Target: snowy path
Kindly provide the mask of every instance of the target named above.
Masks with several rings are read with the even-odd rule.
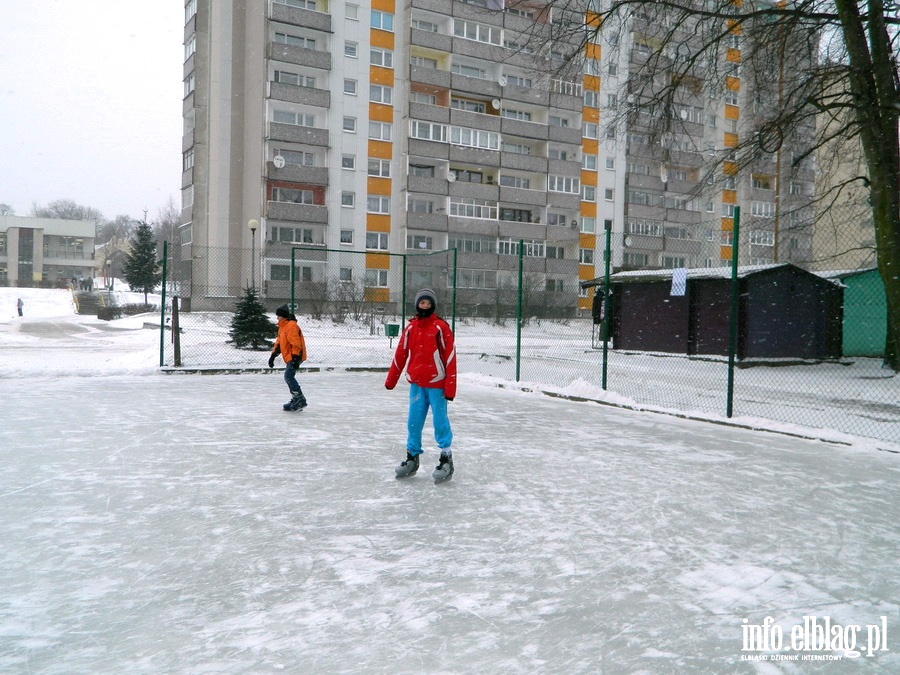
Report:
[[[356,672],[558,673],[829,672],[898,672],[900,665],[897,553],[900,548],[900,460],[898,456],[463,383],[451,410],[457,471],[451,483],[434,487],[429,474],[437,453],[430,451],[417,477],[397,482],[392,469],[403,453],[406,388],[385,392],[380,374],[331,372],[301,377],[311,407],[303,413],[283,413],[285,388],[278,374],[231,376],[174,375],[0,379],[0,541],[0,671],[45,673]],[[891,650],[833,664],[741,662],[742,619],[758,625],[769,615],[788,628],[810,613],[843,624],[874,624],[887,616]]]

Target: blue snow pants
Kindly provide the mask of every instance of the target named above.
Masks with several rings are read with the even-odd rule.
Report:
[[[292,398],[299,398],[301,405],[305,406],[307,405],[307,401],[296,378],[296,371],[290,362],[285,365],[285,369],[283,374],[284,380],[290,390]]]
[[[421,387],[415,384],[410,384],[410,395],[409,402],[407,451],[414,456],[422,454],[422,433],[429,406],[431,409],[435,440],[440,449],[449,449],[452,442],[452,433],[447,411],[447,401],[442,388],[429,388]]]

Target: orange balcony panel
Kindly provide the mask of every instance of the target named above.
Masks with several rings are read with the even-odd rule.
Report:
[[[380,253],[366,252],[366,269],[390,269],[390,256],[386,254]]]
[[[593,264],[579,264],[578,271],[578,278],[583,281],[592,279],[596,277],[595,268]]]
[[[725,218],[723,217],[721,221],[721,230],[727,232],[733,231],[733,218]]]
[[[723,174],[730,176],[736,176],[738,172],[738,168],[737,163],[733,162],[725,161],[723,164]]]
[[[594,29],[598,29],[602,22],[601,15],[595,12],[587,11],[585,17],[585,21],[586,25]]]
[[[741,63],[741,52],[739,49],[731,48],[726,48],[726,61],[736,63]]]
[[[394,109],[390,106],[374,103],[369,103],[369,119],[374,121],[393,123]]]
[[[395,46],[395,33],[384,31],[376,29],[372,29],[370,32],[370,40],[371,46],[389,50],[394,50]]]
[[[364,291],[364,299],[366,302],[381,303],[387,303],[390,299],[390,289],[384,288],[375,288],[367,287]]]
[[[371,176],[367,178],[367,193],[373,195],[391,195],[391,178],[373,177]]]
[[[726,204],[736,204],[736,191],[732,190],[724,189],[721,194],[722,202]]]
[[[381,232],[391,232],[391,216],[384,214],[380,214],[366,213],[366,228],[368,231]]]
[[[741,85],[741,79],[731,76],[726,76],[726,88],[730,91],[740,91]]]
[[[585,153],[599,155],[599,141],[596,139],[586,139],[586,138],[582,140],[582,151]]]
[[[585,55],[587,59],[601,60],[601,50],[600,45],[594,43],[588,42],[585,47]]]
[[[579,233],[579,248],[594,248],[597,243],[597,235],[588,233]]]
[[[396,4],[395,0],[372,0],[371,5],[371,9],[392,14],[396,12]]]
[[[583,81],[583,86],[585,90],[594,91],[600,92],[600,88],[601,82],[599,77],[595,75],[585,75]]]
[[[585,107],[583,109],[583,113],[582,117],[584,122],[595,123],[599,123],[600,117],[600,112],[599,108],[595,108]]]
[[[720,260],[730,261],[732,257],[732,246],[720,246]]]
[[[725,147],[737,147],[738,143],[738,135],[733,133],[725,132],[724,135],[724,143]]]
[[[375,84],[392,87],[394,86],[394,70],[378,66],[370,66],[370,80],[371,84]]]
[[[725,118],[729,120],[736,120],[740,119],[739,107],[734,105],[726,104],[725,107]]]
[[[393,158],[393,144],[389,142],[383,141],[370,140],[368,143],[368,156],[372,158],[383,159],[387,159],[389,160]]]
[[[592,186],[596,186],[598,183],[598,171],[582,170],[581,173],[581,181],[582,185]]]
[[[597,214],[597,204],[592,202],[582,202],[580,208],[580,215],[583,217],[587,217],[596,218]]]

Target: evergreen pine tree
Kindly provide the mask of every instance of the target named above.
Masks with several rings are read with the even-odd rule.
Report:
[[[231,325],[230,335],[232,343],[238,348],[262,351],[272,349],[272,340],[277,332],[277,325],[270,320],[265,308],[258,298],[256,290],[247,287],[241,300],[237,303]]]
[[[152,230],[147,223],[141,222],[136,229],[130,242],[131,252],[126,256],[123,273],[126,280],[132,289],[144,293],[144,303],[146,306],[148,294],[154,291],[161,281],[161,262],[157,259],[155,238]]]

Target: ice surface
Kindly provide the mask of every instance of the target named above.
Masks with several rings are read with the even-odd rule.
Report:
[[[900,456],[861,444],[845,446],[564,400],[496,386],[496,381],[462,374],[458,397],[451,405],[456,473],[449,483],[435,487],[429,474],[438,452],[429,449],[418,476],[398,482],[392,469],[404,456],[406,388],[385,392],[381,373],[325,372],[300,375],[310,407],[300,414],[281,411],[288,392],[279,375],[158,375],[154,358],[159,336],[133,318],[109,323],[74,316],[27,317],[0,323],[0,671],[54,673],[360,672],[561,673],[809,672],[809,664],[742,662],[742,620],[758,625],[769,615],[787,629],[812,614],[844,624],[873,624],[887,616],[891,650],[824,668],[867,667],[879,673],[900,671],[895,640],[900,614],[896,561],[900,543]]]

